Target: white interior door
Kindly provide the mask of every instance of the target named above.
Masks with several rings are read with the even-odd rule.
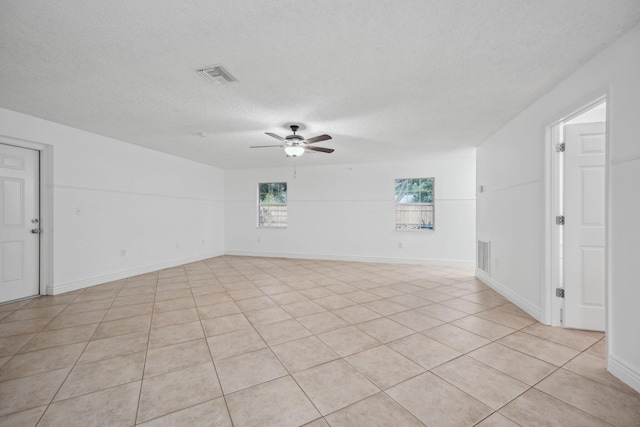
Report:
[[[39,294],[39,151],[0,144],[0,303]]]
[[[565,309],[564,325],[568,327],[601,331],[605,330],[605,199],[606,126],[604,122],[567,125],[564,128],[564,212],[565,220],[563,229]]]

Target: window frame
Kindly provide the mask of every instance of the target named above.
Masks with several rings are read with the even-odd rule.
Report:
[[[256,227],[262,229],[286,229],[288,226],[288,183],[286,182],[259,182],[257,188],[257,222]],[[284,195],[284,203],[263,203],[261,199],[263,194],[275,194],[270,192],[261,192],[261,187],[264,185],[284,185],[284,192],[276,193],[279,195]],[[284,225],[270,225],[271,223],[262,220],[263,215],[262,208],[270,208],[272,207],[285,208],[285,218]]]
[[[405,231],[412,232],[435,231],[435,227],[436,223],[435,218],[435,176],[430,177],[414,178],[399,178],[394,180],[394,212],[395,216],[394,225],[394,231]],[[399,195],[397,192],[398,181],[426,181],[428,180],[432,180],[431,191],[431,202],[403,202],[397,200]],[[430,206],[431,227],[426,226],[420,226],[413,228],[406,227],[407,223],[398,223],[398,208],[401,206],[419,206],[421,207]],[[401,194],[402,197],[411,194],[408,190],[404,195]],[[428,212],[430,210],[420,211],[421,212]],[[401,226],[405,224],[405,228]]]

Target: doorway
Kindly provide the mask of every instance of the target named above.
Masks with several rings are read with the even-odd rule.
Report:
[[[606,239],[607,169],[607,150],[606,99],[602,97],[551,126],[552,154],[552,251],[552,324],[571,328],[601,331],[606,329],[606,269],[607,257]]]
[[[40,153],[36,150],[4,144],[0,144],[0,303],[40,294]]]

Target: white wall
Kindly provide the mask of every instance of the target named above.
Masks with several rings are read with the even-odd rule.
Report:
[[[493,257],[491,283],[518,303],[539,309],[543,306],[542,293],[545,286],[544,238],[545,168],[544,148],[545,127],[580,105],[609,89],[607,104],[609,111],[609,243],[608,324],[609,367],[611,371],[640,392],[640,335],[637,330],[640,320],[640,287],[638,283],[637,265],[640,260],[640,193],[637,188],[640,181],[640,80],[640,26],[636,26],[518,116],[479,147],[477,153],[477,185],[484,185],[487,191],[479,195],[477,202],[477,238],[491,240]]]
[[[225,231],[226,253],[235,254],[347,260],[421,263],[473,266],[475,254],[474,237],[475,198],[474,193],[475,149],[462,152],[436,156],[424,160],[407,163],[364,164],[298,167],[295,180],[293,168],[229,170],[225,172]],[[395,231],[394,180],[398,178],[417,178],[435,176],[435,231]],[[259,182],[288,182],[288,229],[257,229],[257,186]]]
[[[53,224],[42,223],[44,233],[54,233],[53,262],[53,281],[46,290],[50,293],[59,293],[190,261],[222,254],[224,250],[223,215],[223,171],[218,169],[48,121],[0,108],[0,133],[3,142],[20,143],[15,138],[53,146]]]

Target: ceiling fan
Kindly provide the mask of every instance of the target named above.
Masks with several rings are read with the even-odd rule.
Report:
[[[259,148],[284,147],[285,154],[289,157],[298,157],[302,155],[307,151],[330,153],[334,152],[334,149],[314,146],[310,145],[318,142],[333,139],[330,135],[325,134],[311,138],[305,139],[303,136],[295,134],[300,127],[297,125],[290,125],[293,134],[289,135],[284,138],[272,133],[266,132],[266,134],[283,142],[281,145],[252,146],[249,148]]]

